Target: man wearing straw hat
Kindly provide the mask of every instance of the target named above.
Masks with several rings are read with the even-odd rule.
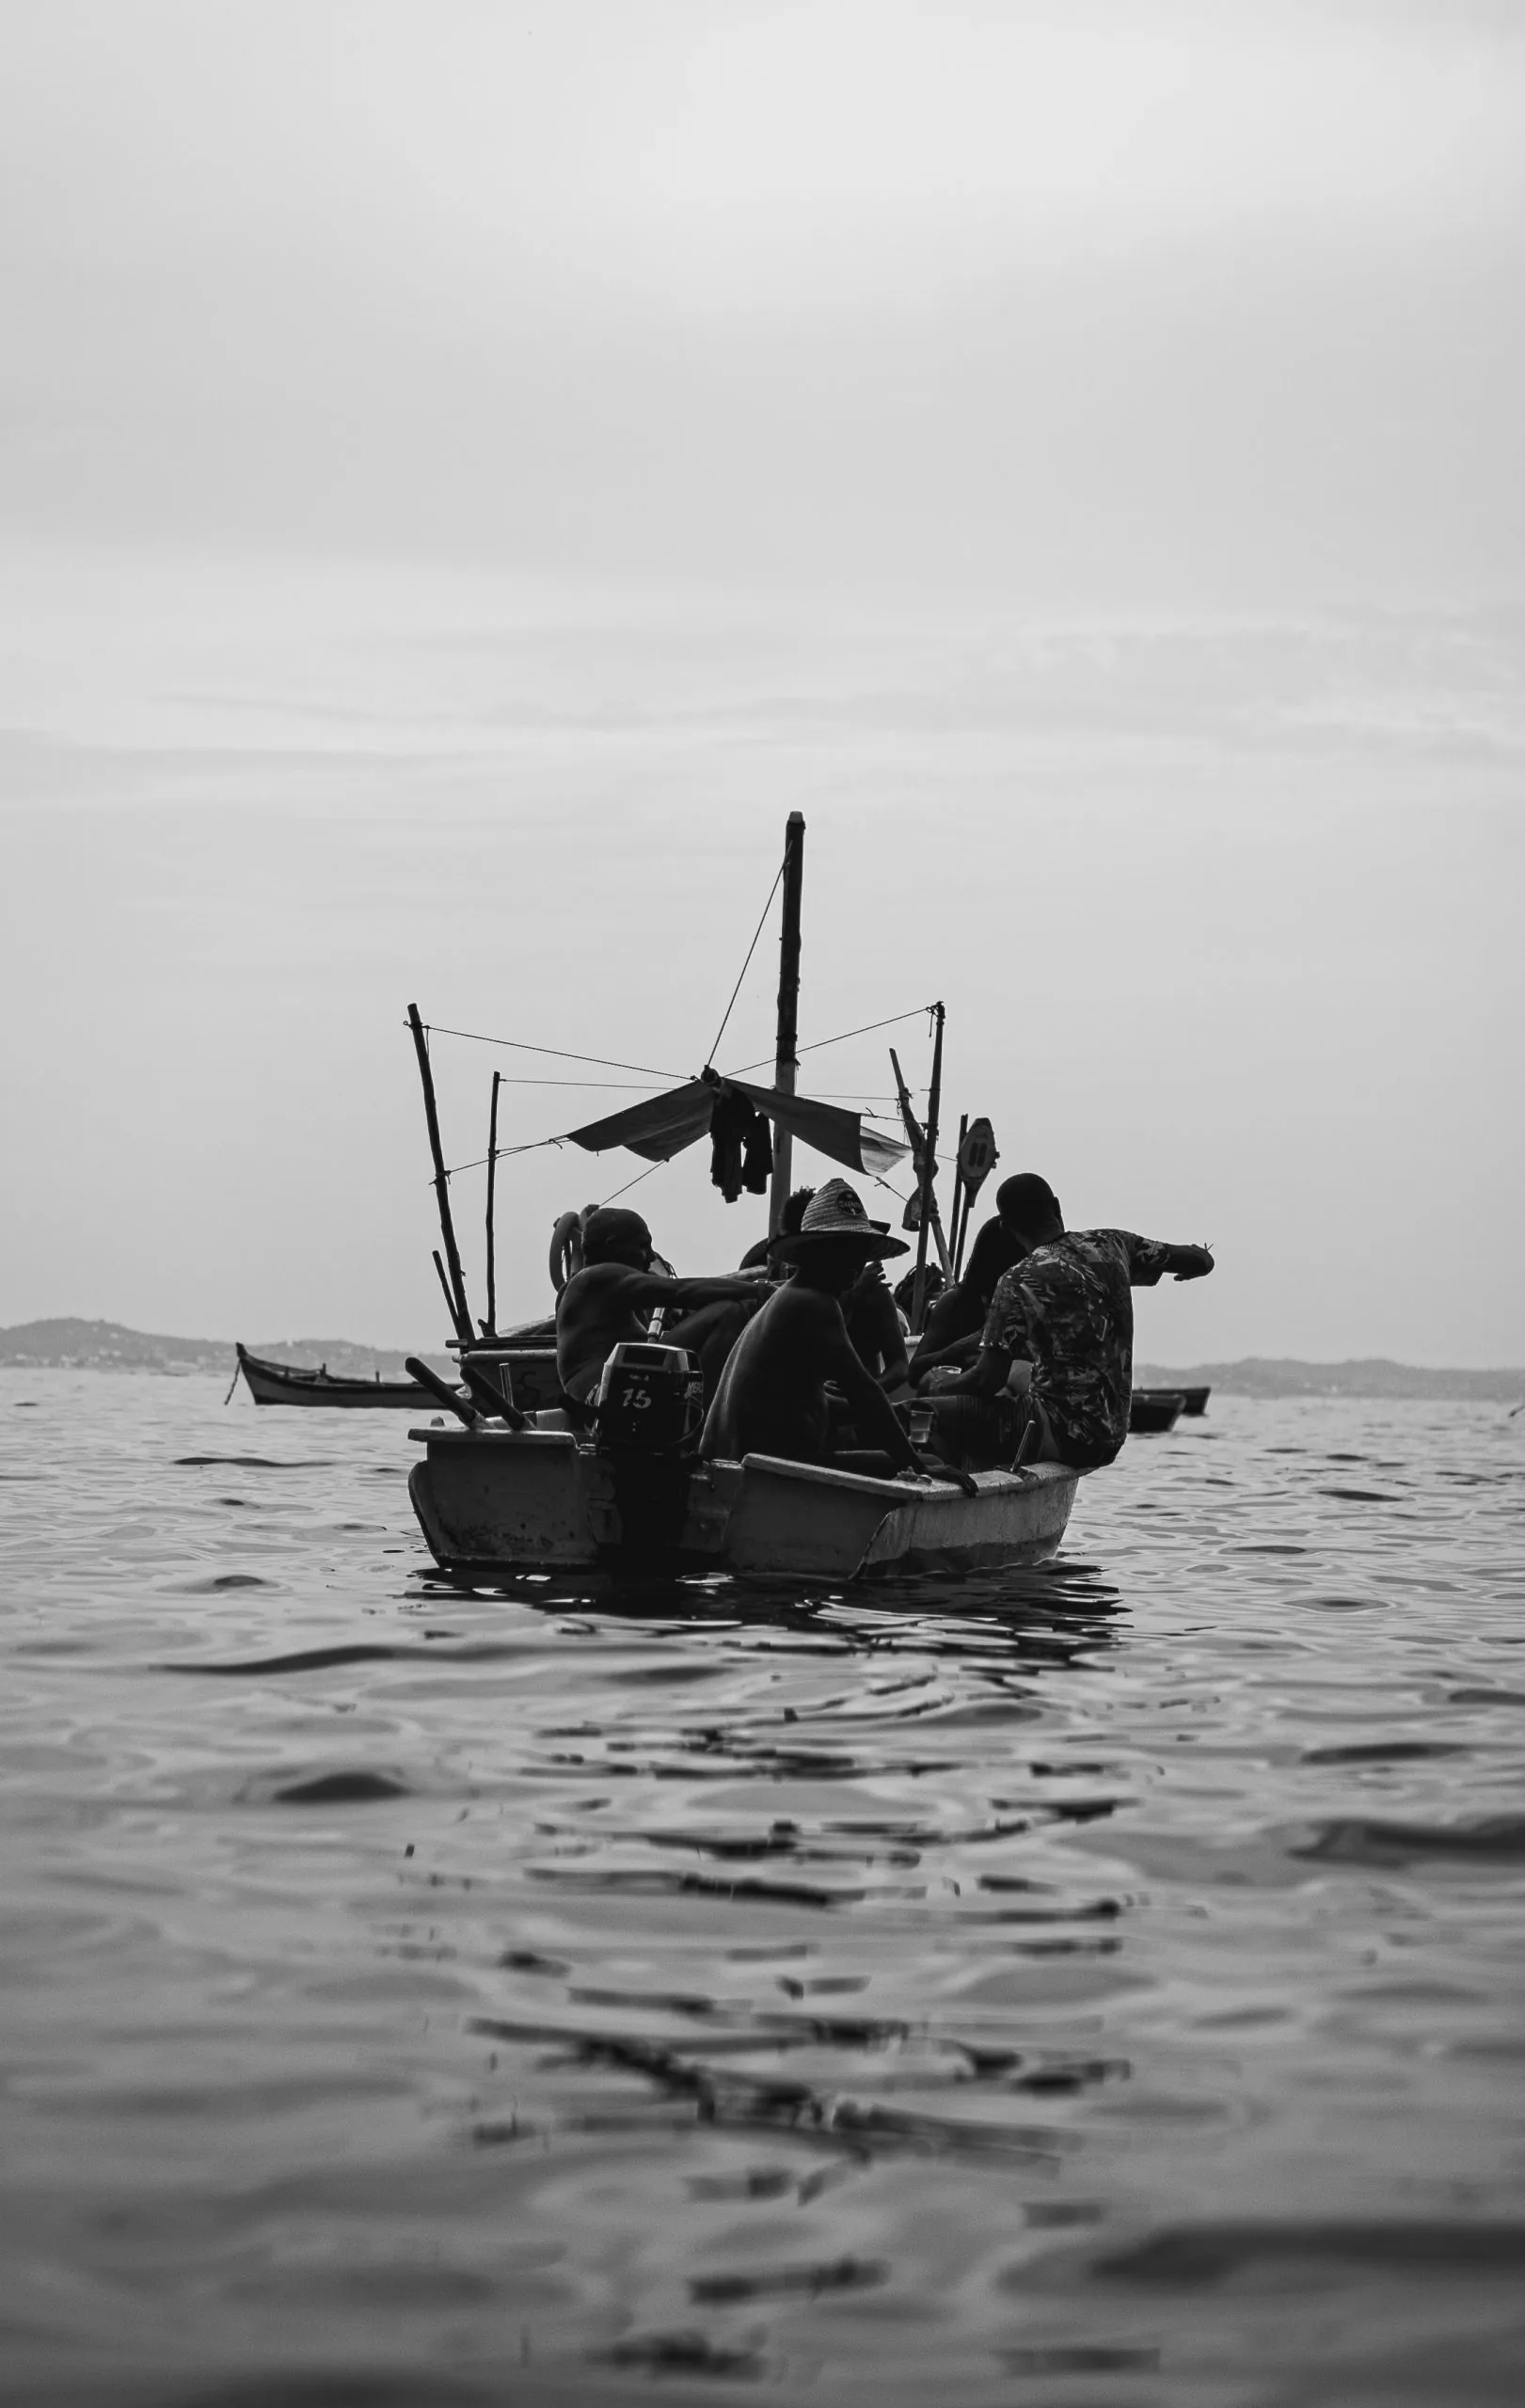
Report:
[[[773,1254],[794,1267],[792,1275],[741,1332],[723,1368],[700,1443],[703,1456],[738,1461],[750,1451],[817,1464],[833,1459],[846,1468],[917,1471],[929,1467],[913,1448],[878,1380],[866,1368],[849,1339],[840,1301],[866,1262],[907,1252],[905,1244],[869,1219],[858,1195],[844,1180],[833,1179],[818,1189],[806,1205],[798,1233],[774,1241]],[[871,1458],[832,1453],[829,1384],[844,1395],[851,1420]]]

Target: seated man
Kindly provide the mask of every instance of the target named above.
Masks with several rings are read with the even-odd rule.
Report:
[[[961,1350],[963,1361],[973,1360],[999,1278],[1027,1252],[1027,1241],[1022,1236],[1011,1216],[1020,1179],[1005,1180],[996,1192],[997,1218],[986,1222],[977,1232],[957,1284],[946,1289],[927,1313],[920,1351],[951,1360],[950,1352],[960,1340],[971,1341]]]
[[[605,1207],[589,1215],[583,1234],[584,1264],[561,1291],[556,1313],[557,1368],[564,1392],[580,1407],[590,1404],[609,1354],[618,1342],[646,1340],[648,1317],[659,1305],[682,1312],[683,1318],[664,1328],[661,1343],[687,1348],[699,1355],[705,1373],[707,1397],[712,1393],[723,1364],[741,1326],[758,1301],[757,1282],[734,1275],[683,1280],[654,1273],[652,1238],[643,1218],[632,1211]]]
[[[841,1300],[843,1316],[850,1339],[863,1363],[886,1392],[892,1394],[906,1382],[909,1370],[905,1329],[878,1258],[866,1264]]]
[[[873,1227],[855,1190],[836,1178],[818,1190],[805,1210],[799,1233],[776,1241],[775,1252],[793,1266],[793,1276],[776,1290],[742,1334],[724,1367],[700,1444],[704,1457],[737,1460],[753,1451],[815,1464],[829,1460],[831,1423],[828,1382],[842,1392],[860,1437],[898,1469],[924,1469],[878,1381],[868,1372],[850,1339],[840,1302],[866,1263],[907,1251],[904,1244]]]
[[[893,1393],[907,1379],[908,1368],[904,1324],[884,1278],[882,1261],[877,1258],[865,1263],[853,1283],[840,1300],[848,1333],[862,1361],[887,1392]],[[779,1250],[781,1241],[799,1234],[805,1212],[817,1191],[806,1186],[792,1192],[786,1201],[779,1231],[749,1247],[740,1263],[743,1270],[764,1269],[776,1279],[787,1279],[794,1266]],[[869,1226],[882,1235],[887,1230],[886,1223],[870,1222]]]
[[[1004,1452],[1030,1419],[1037,1427],[1036,1457],[1093,1469],[1113,1462],[1127,1435],[1131,1395],[1133,1320],[1131,1286],[1155,1284],[1167,1271],[1182,1280],[1206,1275],[1215,1266],[1206,1247],[1170,1244],[1113,1228],[1066,1233],[1058,1202],[1046,1181],[1031,1173],[1005,1182],[1003,1212],[1029,1249],[997,1284],[974,1367],[937,1390],[933,1407],[940,1434],[954,1453],[977,1453],[981,1434],[990,1450]],[[963,1349],[957,1341],[941,1352],[918,1349],[911,1375],[918,1383]],[[1021,1391],[1005,1416],[971,1414],[964,1398],[998,1399],[1009,1386]],[[981,1434],[971,1425],[984,1418],[991,1427]]]

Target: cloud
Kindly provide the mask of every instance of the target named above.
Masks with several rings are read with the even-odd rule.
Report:
[[[1525,241],[1525,50],[1518,21],[1490,8],[1171,1],[914,7],[902,0],[618,5],[169,5],[56,2],[0,26],[0,261],[10,356],[0,513],[14,527],[245,540],[268,529],[324,547],[706,573],[997,578],[1055,599],[1273,583],[1286,589],[1496,584],[1518,558],[1525,342],[1517,303]]]

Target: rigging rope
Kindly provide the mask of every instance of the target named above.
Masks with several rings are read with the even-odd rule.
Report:
[[[452,1036],[472,1041],[493,1044],[603,1066],[640,1070],[645,1067],[611,1061],[607,1058],[571,1053],[564,1050],[531,1045],[522,1041],[444,1028],[437,1025],[425,1023],[426,1031]],[[878,1022],[847,1031],[799,1049],[802,1054],[822,1050],[853,1038],[915,1018],[932,1009],[932,1006],[919,1006]],[[561,1146],[565,1138],[564,1133],[538,1140],[497,1149],[497,1159],[501,1160],[552,1146]],[[525,1079],[504,1083],[555,1085],[583,1085],[605,1087],[623,1085],[624,1082],[588,1082]],[[485,1165],[488,1156],[483,1156],[449,1168],[445,1173],[447,1180],[461,1172]],[[772,899],[771,892],[763,916],[742,969],[743,978]],[[742,1070],[724,1075],[740,1077],[750,1070],[770,1067],[771,1057],[765,1057],[759,1061],[744,1066]],[[649,1071],[650,1077],[680,1081],[682,1074],[664,1071]],[[866,1110],[862,1117],[876,1118],[895,1117]],[[725,1015],[727,1021],[741,982],[739,978]],[[632,1186],[650,1173],[643,1172],[627,1184]],[[716,1040],[717,1048],[725,1024],[723,1020]],[[939,1160],[949,1160],[953,1158],[940,1156]],[[627,1192],[622,1188],[616,1194]],[[778,875],[782,877],[782,866]],[[914,1092],[924,1092],[918,1088]]]
[[[499,1074],[500,1085],[521,1085],[607,1091],[613,1089],[649,1094],[656,1093],[649,1081],[617,1081],[598,1082],[546,1077],[516,1077]]]
[[[443,1027],[439,1024],[425,1023],[426,1033],[447,1035],[467,1040],[490,1044],[604,1067],[631,1070],[659,1081],[680,1081],[685,1074],[570,1051],[530,1044],[525,1041]]]
[[[497,1159],[501,1160],[554,1146],[559,1147],[564,1142],[561,1134],[497,1149]],[[447,1168],[444,1175],[449,1180],[465,1171],[485,1165],[490,1157],[483,1156]]]
[[[935,1006],[916,1006],[910,1010],[840,1034],[799,1049],[801,1055],[829,1047],[858,1036],[921,1016]],[[763,1057],[728,1075],[740,1077],[750,1070],[767,1067],[772,1057]]]
[[[715,1038],[706,1057],[706,1067],[712,1065],[715,1054],[723,1038],[770,911],[773,898],[783,877],[784,864],[781,861],[754,935]]]
[[[610,1196],[603,1199],[598,1209],[603,1209],[659,1170],[667,1166],[665,1162],[657,1162],[614,1191]]]

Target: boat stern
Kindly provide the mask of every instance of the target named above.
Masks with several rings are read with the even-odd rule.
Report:
[[[497,1565],[590,1565],[614,1536],[612,1488],[596,1457],[579,1447],[569,1432],[437,1426],[409,1432],[427,1450],[409,1471],[408,1493],[425,1540],[437,1561],[448,1571]]]

